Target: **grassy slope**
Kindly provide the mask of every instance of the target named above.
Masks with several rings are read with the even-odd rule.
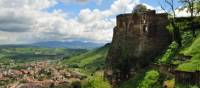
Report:
[[[160,76],[158,75],[160,75],[158,71],[150,69],[147,70],[143,72],[139,72],[141,73],[134,76],[136,77],[130,79],[130,80],[127,81],[123,83],[118,87],[120,88],[161,88],[161,86],[160,86],[158,81],[159,81]]]
[[[192,59],[186,62],[179,65],[177,69],[179,70],[188,71],[200,70],[200,33],[199,36],[192,41],[189,35],[189,38],[185,38],[184,40],[186,40],[186,43],[184,43],[184,48],[181,49],[179,53],[178,51],[177,54],[180,53],[184,54],[185,55],[193,56]],[[144,86],[139,84],[143,83],[141,82],[150,82],[149,79],[145,79],[145,76],[148,75],[148,71],[146,71],[145,74],[140,74],[135,76],[137,77],[131,79],[126,82],[125,82],[119,87],[122,88],[147,88]],[[177,45],[175,44],[171,44],[169,48],[166,52],[166,53],[161,56],[158,62],[166,64],[170,63],[171,59],[174,55],[172,54],[176,54],[176,49]],[[152,84],[155,85],[153,88],[160,88],[161,86],[161,84]],[[193,88],[191,87],[185,87],[185,85],[184,85],[180,87],[178,85],[177,88]],[[163,77],[159,77],[160,80],[157,80],[157,82],[160,82],[162,78]],[[144,83],[146,84],[148,83]],[[150,88],[152,88],[151,86]]]
[[[190,46],[187,47],[180,51],[180,53],[184,53],[182,54],[192,56],[192,59],[189,61],[185,63],[179,65],[177,69],[179,70],[188,71],[192,71],[199,70],[200,72],[200,35],[199,35]]]
[[[103,68],[104,66],[105,60],[108,50],[109,46],[104,46],[104,47],[91,51],[88,52],[71,58],[67,59],[66,59],[62,62],[63,64],[74,65],[78,65],[79,67],[78,69],[86,70],[90,72],[91,73],[95,72],[100,69],[98,68]],[[147,86],[146,88],[153,85],[156,82],[154,78],[158,79],[159,76],[156,76],[160,74],[156,72],[158,71],[147,70],[149,71],[143,73],[143,74],[137,76],[137,77],[126,82],[121,85],[120,88],[135,88],[140,85],[140,87]],[[103,88],[102,85],[100,86],[96,85],[104,81],[100,81],[92,80],[92,82],[90,82],[92,77],[92,79],[98,79],[99,76],[95,76],[97,75],[93,76],[89,76],[89,80],[90,86],[84,87],[85,88],[90,88],[92,84],[94,86],[91,88]],[[107,88],[111,88],[108,86],[104,87]],[[148,83],[148,85],[145,84]],[[106,83],[105,81],[104,83]],[[149,82],[146,82],[147,81]],[[96,83],[97,82],[99,83]]]
[[[73,58],[68,58],[68,59],[66,58],[63,62],[62,60],[62,64],[73,65],[78,65],[79,68],[71,68],[77,70],[84,73],[89,78],[85,79],[85,82],[83,82],[82,87],[85,88],[111,88],[111,86],[108,81],[104,80],[103,76],[102,75],[103,71],[100,71],[104,68],[105,64],[105,61],[109,47],[109,45],[105,45],[105,46],[88,52],[77,56],[71,57]],[[94,75],[91,75],[92,74]]]
[[[95,72],[93,71],[99,70],[103,68],[105,64],[105,58],[106,58],[109,46],[110,45],[104,45],[106,46],[90,51],[85,53],[77,56],[71,57],[73,58],[66,59],[62,62],[63,64],[74,65],[78,65],[78,67],[80,67],[82,69],[86,70],[90,72]]]
[[[97,49],[86,53],[78,56],[73,57],[64,61],[64,63],[71,64],[76,64],[82,68],[86,68],[86,70],[90,70],[92,69],[93,71],[99,67],[102,67],[104,63],[106,55],[107,55],[108,47],[102,47],[104,48]],[[160,82],[162,78],[158,76],[150,74],[151,70],[147,70],[142,74],[138,75],[134,78],[130,79],[129,81],[122,83],[120,87],[118,88],[146,88],[151,87],[155,88],[159,88],[163,85],[161,85],[164,80],[161,82]],[[193,42],[189,42],[191,43],[183,49],[180,50],[180,53],[182,53],[186,55],[190,55],[194,57],[189,61],[184,63],[183,63],[179,65],[178,69],[183,70],[189,71],[194,70],[199,70],[200,62],[200,34]],[[159,82],[160,83],[156,83],[155,79],[152,78],[156,78],[157,82]],[[166,56],[165,54],[169,54],[170,53],[166,53],[163,55]],[[174,52],[173,50],[169,52]],[[159,75],[159,73],[155,73],[158,75]],[[147,85],[145,84],[150,83]],[[155,72],[157,72],[156,69]],[[166,57],[169,58],[171,57]],[[151,75],[150,77],[148,76]],[[167,64],[167,61],[166,62]],[[154,77],[155,76],[157,77]],[[144,84],[146,85],[143,85]]]

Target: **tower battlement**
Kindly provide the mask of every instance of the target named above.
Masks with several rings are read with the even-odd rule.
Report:
[[[168,25],[169,21],[168,23],[168,15],[165,13],[161,13],[157,14],[155,10],[149,10],[147,11],[146,11],[134,13],[121,14],[117,16],[117,26],[115,27],[119,28],[123,28],[124,27],[136,25],[137,26],[152,25],[157,26],[155,25],[160,26],[164,26]]]
[[[109,50],[106,62],[107,62],[107,69],[104,73],[114,86],[116,82],[117,83],[121,81],[126,80],[131,77],[134,76],[134,72],[138,72],[140,68],[144,68],[159,55],[161,55],[164,50],[168,47],[171,42],[172,39],[170,33],[166,28],[166,27],[169,23],[168,17],[167,14],[163,13],[161,14],[157,14],[155,10],[147,10],[143,11],[139,11],[131,13],[125,14],[121,14],[117,16],[117,25],[114,29],[113,39],[111,45],[110,50]]]

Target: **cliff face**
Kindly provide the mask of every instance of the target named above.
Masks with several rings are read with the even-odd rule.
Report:
[[[150,11],[142,12],[135,13],[125,14],[122,14],[117,16],[117,25],[114,29],[114,33],[113,38],[110,49],[108,53],[106,64],[107,66],[105,73],[105,75],[110,81],[114,85],[119,82],[125,80],[126,80],[135,74],[142,68],[143,68],[147,67],[150,62],[157,56],[161,54],[168,46],[171,42],[171,36],[166,27],[168,24],[168,19],[166,14],[156,14],[154,10]]]

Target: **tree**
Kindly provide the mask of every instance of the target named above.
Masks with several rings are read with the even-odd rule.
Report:
[[[177,26],[176,19],[176,13],[175,9],[176,11],[175,2],[177,0],[164,0],[166,4],[170,7],[169,10],[171,11],[166,11],[167,8],[164,8],[162,4],[160,3],[161,8],[167,13],[170,14],[169,12],[172,12],[172,19],[170,20],[171,22],[171,24],[173,28],[173,34],[174,40],[178,43],[178,47],[182,47],[182,41],[181,43],[182,40],[179,27]]]
[[[135,11],[136,13],[139,12],[147,11],[147,7],[141,4],[140,4],[136,6],[135,6],[132,12],[134,13]]]
[[[199,15],[199,5],[200,1],[198,0],[180,0],[180,1],[183,5],[184,10],[186,8],[190,14],[190,17],[191,23],[190,23],[192,31],[193,37],[196,37],[195,29],[194,25],[195,21],[194,23],[194,18],[198,13]]]
[[[195,3],[196,8],[197,12],[197,14],[200,14],[200,0],[199,1]]]
[[[186,7],[187,11],[191,14],[189,15],[198,16],[196,15],[200,14],[200,0],[181,0],[179,1],[183,4],[183,8],[181,9],[185,9]]]

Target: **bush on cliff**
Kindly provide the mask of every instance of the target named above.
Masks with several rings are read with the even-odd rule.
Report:
[[[167,64],[171,62],[172,58],[176,53],[178,46],[179,45],[175,42],[172,42],[172,43],[166,51],[161,57],[159,60],[159,63],[162,63]]]
[[[155,88],[152,86],[156,85],[156,81],[157,82],[159,78],[159,74],[158,71],[154,70],[151,70],[147,72],[146,71],[145,75],[144,79],[143,79],[137,88]]]
[[[112,88],[108,81],[106,80],[104,80],[104,78],[100,76],[93,76],[89,78],[88,79],[87,81],[84,85],[83,83],[83,88]]]
[[[123,82],[119,87],[120,88],[130,88],[137,87],[139,84],[142,79],[143,81],[144,75],[145,77],[145,72],[140,72],[140,74],[136,74],[133,78],[131,78],[127,81]]]
[[[187,47],[180,52],[181,53],[183,53],[185,55],[192,56],[192,59],[191,60],[186,62],[179,65],[177,69],[179,70],[186,71],[193,71],[197,70],[200,71],[200,34],[189,47]]]

